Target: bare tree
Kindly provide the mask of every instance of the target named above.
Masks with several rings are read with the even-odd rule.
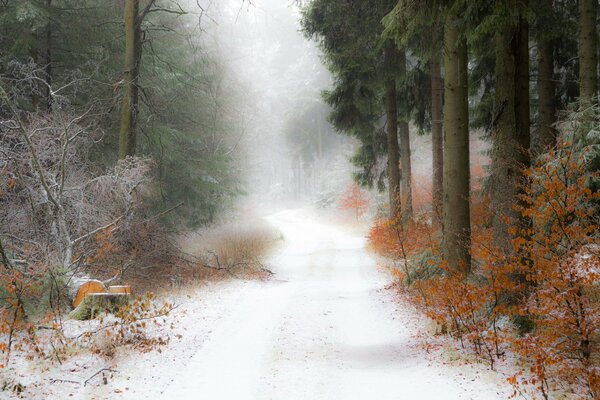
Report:
[[[149,163],[146,159],[130,158],[121,161],[112,169],[102,173],[87,162],[90,151],[101,136],[92,126],[86,125],[92,114],[91,108],[75,116],[64,110],[56,110],[51,114],[26,114],[16,109],[13,101],[4,89],[0,88],[0,101],[7,114],[0,121],[2,165],[12,183],[6,195],[0,199],[4,204],[0,213],[0,235],[17,244],[14,248],[27,247],[40,250],[38,254],[45,252],[66,270],[72,270],[80,265],[87,241],[101,231],[124,223],[131,218],[136,202],[136,192],[141,185],[148,181]]]

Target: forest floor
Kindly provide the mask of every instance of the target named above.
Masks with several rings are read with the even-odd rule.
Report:
[[[451,346],[423,347],[421,338],[429,329],[427,320],[388,288],[392,278],[386,272],[377,270],[375,261],[365,249],[365,239],[356,233],[328,223],[303,210],[286,210],[269,216],[267,220],[282,232],[285,242],[267,263],[276,275],[268,282],[235,280],[212,283],[175,296],[179,306],[170,316],[169,343],[158,350],[140,353],[135,350],[119,351],[111,361],[95,356],[75,356],[58,366],[21,371],[21,377],[27,389],[24,398],[65,399],[265,399],[378,399],[445,399],[507,399],[513,391],[502,376],[477,363],[467,363],[449,350]],[[86,385],[81,382],[105,366],[113,370],[90,380]]]

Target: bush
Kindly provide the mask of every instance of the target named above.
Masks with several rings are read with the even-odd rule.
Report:
[[[485,197],[472,207],[474,227],[472,237],[473,268],[468,277],[449,269],[440,261],[438,247],[426,224],[414,222],[403,226],[393,221],[377,221],[370,232],[369,243],[373,250],[402,264],[401,274],[413,302],[448,334],[486,359],[492,367],[508,350],[520,356],[526,368],[508,379],[520,394],[532,388],[546,400],[557,393],[569,393],[579,398],[600,396],[600,288],[600,249],[598,204],[600,193],[594,185],[600,175],[590,162],[596,159],[598,148],[596,144],[587,144],[577,133],[564,135],[555,149],[538,158],[527,172],[520,202],[514,206],[525,223],[510,228],[512,254],[508,254],[495,246],[491,229],[485,222],[491,211]]]
[[[182,267],[177,275],[177,281],[181,283],[202,279],[227,276],[264,279],[273,273],[263,264],[265,256],[281,237],[272,227],[262,220],[253,220],[245,223],[231,223],[209,228],[191,235],[184,240],[184,250],[187,255],[188,265]]]

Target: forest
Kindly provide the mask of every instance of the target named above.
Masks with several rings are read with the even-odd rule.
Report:
[[[388,374],[424,390],[431,375],[448,399],[460,398],[461,390],[487,398],[595,399],[600,397],[600,199],[599,0],[108,0],[0,0],[0,398],[39,398],[177,398],[200,392],[209,398],[364,399],[378,392],[379,399],[400,398]],[[434,357],[435,366],[456,352],[465,363],[497,374],[489,394],[479,380],[459,384],[453,374],[466,371],[455,365],[439,371],[403,360],[408,347],[416,363]],[[137,357],[161,388],[155,392],[131,373]],[[162,355],[189,358],[197,360],[156,369]],[[399,330],[395,323],[411,326],[403,345],[389,345]],[[215,384],[227,374],[239,384],[226,387]],[[377,392],[366,393],[372,373],[378,378]],[[380,362],[390,369],[378,372],[368,362]],[[401,374],[412,365],[420,378]],[[416,398],[442,398],[427,390]],[[357,375],[334,375],[342,367]],[[260,371],[252,382],[244,370]]]
[[[418,1],[409,0],[372,2],[314,0],[303,10],[302,23],[305,34],[318,42],[335,83],[323,95],[333,111],[328,118],[339,132],[359,139],[360,145],[352,160],[357,169],[354,177],[362,186],[386,188],[389,195],[388,215],[382,215],[369,232],[370,246],[393,261],[392,266],[417,306],[439,323],[440,331],[453,337],[495,366],[509,351],[527,361],[528,373],[519,372],[510,378],[519,394],[521,384],[532,384],[540,397],[547,399],[566,392],[585,398],[600,397],[600,311],[598,299],[600,137],[598,133],[598,5],[596,0]],[[413,201],[411,187],[417,183],[411,174],[410,124],[421,134],[432,135],[430,198],[426,201]],[[488,144],[483,150],[469,147],[475,134],[483,137]],[[482,169],[469,159],[481,157],[489,160]]]

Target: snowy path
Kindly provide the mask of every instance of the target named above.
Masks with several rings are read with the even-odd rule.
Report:
[[[480,378],[473,368],[448,367],[428,361],[414,339],[414,323],[409,312],[398,310],[380,290],[387,282],[387,278],[376,270],[372,261],[364,249],[364,239],[349,236],[343,232],[318,223],[299,211],[284,211],[270,217],[269,221],[283,232],[287,244],[270,264],[276,273],[276,281],[265,284],[244,286],[230,305],[230,311],[220,317],[194,355],[182,365],[162,392],[162,399],[279,399],[283,400],[302,399],[378,399],[501,399],[509,397],[510,389],[485,378]]]
[[[171,341],[159,351],[143,353],[131,349],[120,351],[114,360],[84,353],[53,366],[36,363],[36,370],[20,369],[17,377],[28,387],[25,398],[56,400],[75,399],[88,400],[139,399],[190,400],[442,400],[467,399],[480,400],[507,399],[513,390],[495,374],[478,364],[457,365],[451,352],[437,351],[428,353],[420,347],[415,335],[422,331],[426,322],[409,306],[396,302],[389,290],[382,290],[390,278],[375,269],[374,262],[364,249],[364,240],[319,222],[305,211],[291,210],[272,215],[268,220],[284,234],[285,245],[268,264],[277,273],[274,280],[267,282],[234,280],[208,284],[189,293],[173,294],[180,306],[169,318],[167,327]],[[103,379],[99,376],[86,385],[76,384],[106,366],[114,370]],[[1,391],[0,398],[18,399]]]

